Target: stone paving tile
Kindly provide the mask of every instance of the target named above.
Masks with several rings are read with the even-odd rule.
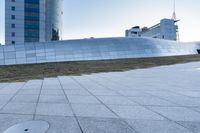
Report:
[[[49,129],[47,132],[48,133],[81,133],[81,131],[79,127],[77,122],[74,117],[66,117],[50,116],[36,116],[36,120],[41,120],[46,121],[50,124],[50,128]]]
[[[74,111],[77,116],[86,117],[96,117],[111,118],[117,118],[117,116],[103,105],[86,104],[85,104],[72,104],[72,107]]]
[[[105,87],[101,85],[100,85],[95,82],[92,81],[94,80],[89,80],[86,82],[82,82],[84,81],[80,82],[82,86],[83,86],[88,90],[108,90],[110,89]],[[78,80],[77,82],[79,82]]]
[[[60,84],[49,85],[45,84],[47,85],[43,85],[42,88],[42,89],[46,90],[44,89],[51,90],[61,90],[61,88]]]
[[[18,95],[39,95],[40,91],[41,90],[32,90],[26,89],[28,90],[20,90],[18,93]]]
[[[150,94],[152,96],[154,96],[162,98],[175,97],[183,97],[183,95],[181,95],[174,93],[169,90],[163,90],[159,89],[161,90],[147,90],[143,92]]]
[[[128,97],[128,99],[129,99],[140,104],[141,105],[149,105],[147,106],[151,105],[164,106],[174,106],[176,105],[170,102],[159,98],[154,97],[150,96],[152,97]]]
[[[197,108],[190,108],[196,111],[200,112],[200,107],[195,107]]]
[[[86,90],[79,85],[77,84],[72,84],[64,85],[62,84],[63,89],[66,90]]]
[[[12,95],[9,94],[5,95],[0,95],[0,102],[7,102],[14,96]]]
[[[20,89],[18,88],[14,89],[10,88],[5,88],[0,90],[0,95],[13,95]]]
[[[58,89],[59,90],[43,90],[41,91],[41,95],[64,95],[64,92],[63,91]]]
[[[200,133],[200,122],[181,122],[179,121],[178,123],[183,126],[187,128],[191,131],[195,133]]]
[[[106,118],[94,118],[82,117],[78,117],[78,122],[79,120],[82,129],[84,133],[136,133],[133,129],[120,119]]]
[[[16,82],[12,83],[11,83],[2,89],[0,90],[0,94],[14,94],[23,87],[25,83],[23,82],[14,83]]]
[[[118,93],[124,96],[131,97],[146,97],[150,95],[144,93],[144,92],[132,90],[119,90]]]
[[[94,96],[87,96],[73,95],[69,95],[67,96],[68,98],[70,103],[75,104],[100,104],[100,100],[99,102]]]
[[[84,90],[84,88],[83,88],[76,82],[71,78],[66,76],[60,77],[61,76],[58,77],[60,81],[63,88],[63,89],[68,90]]]
[[[58,79],[56,78],[58,77],[55,77],[51,79],[44,78],[43,82],[43,86],[59,86],[60,84]]]
[[[109,105],[109,108],[115,112],[119,117],[129,119],[137,119],[152,120],[162,120],[166,119],[161,116],[141,106],[123,106]]]
[[[31,115],[23,115],[9,114],[0,114],[0,131],[1,133],[6,130],[10,127],[14,125],[22,122],[29,121],[33,119],[33,116]]]
[[[9,84],[10,83],[0,83],[0,89],[4,88],[5,86]]]
[[[175,103],[182,106],[186,106],[190,107],[195,106],[200,106],[200,98],[196,98],[184,97],[167,97],[169,98],[164,98],[167,100]]]
[[[137,103],[133,102],[127,98],[120,96],[97,96],[104,104],[109,105],[109,104],[112,105],[139,105]]]
[[[155,111],[156,112],[157,112],[170,119],[170,120],[179,121],[187,121],[196,122],[200,122],[200,113],[196,112],[186,108],[180,107],[147,107]]]
[[[0,101],[0,111],[3,107],[7,102]]]
[[[80,89],[82,90],[64,90],[67,95],[89,95],[90,96],[91,95],[88,91],[84,90]]]
[[[25,83],[27,84],[24,85],[22,89],[40,89],[42,84],[42,79],[41,81],[35,82],[29,81]]]
[[[38,95],[15,95],[11,101],[9,102],[18,103],[36,103],[38,99]]]
[[[42,115],[55,116],[73,116],[72,110],[71,109],[69,105],[68,104],[64,104],[56,103],[57,104],[49,103],[39,103],[36,110],[36,114],[38,115]]]
[[[92,89],[94,90],[89,90],[93,95],[100,96],[118,96],[120,95],[115,92],[110,90],[104,89],[106,90],[102,90]]]
[[[195,106],[200,106],[200,98],[193,98],[177,94],[173,93],[174,92],[164,91],[152,91],[150,92],[151,91],[147,92],[150,93],[154,96],[158,96],[158,97],[166,100],[176,104],[180,106],[186,106],[190,107]]]
[[[126,121],[139,133],[192,133],[191,131],[186,128],[183,127],[173,122],[168,121],[164,121],[142,120],[133,120],[127,119]]]
[[[42,86],[42,90],[61,90],[61,86],[53,85],[55,86],[51,85],[50,86],[48,85],[44,85],[46,86]]]
[[[40,87],[34,87],[36,88],[30,87],[25,87],[21,88],[19,92],[22,91],[35,91],[40,92],[41,88],[40,89],[41,85]]]
[[[186,90],[184,91],[183,90],[179,91],[178,92],[176,91],[172,91],[175,93],[179,94],[190,97],[197,98],[199,97],[200,99],[200,91],[196,91]]]
[[[64,95],[40,95],[40,97],[39,102],[42,103],[68,103],[68,102]]]
[[[71,83],[68,83],[68,82],[64,80],[60,82],[63,82],[61,84],[63,89],[66,90],[85,90],[85,89],[75,82]],[[66,84],[67,83],[69,84]]]
[[[17,103],[12,102],[8,103],[1,111],[0,109],[0,113],[4,113],[17,114],[34,114],[35,109],[36,105],[36,103]]]

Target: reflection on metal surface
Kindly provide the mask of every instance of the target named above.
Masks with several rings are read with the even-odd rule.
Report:
[[[195,69],[200,71],[200,68],[197,68]]]
[[[155,57],[162,56],[168,56],[183,55],[198,54],[197,49],[200,49],[200,43],[196,42],[188,43],[181,43],[179,42],[162,40],[149,38],[127,38],[123,37],[121,38],[107,38],[91,39],[71,40],[61,41],[57,41],[42,43],[30,43],[18,45],[10,45],[0,46],[0,65],[24,64],[29,64],[51,62],[73,61],[96,60],[116,59],[129,58]]]
[[[49,124],[47,122],[43,121],[29,121],[27,122],[22,123],[18,124],[17,124],[9,128],[5,131],[2,133],[45,133],[49,128]]]
[[[46,5],[46,28],[45,26],[46,32],[46,40],[48,41],[52,41],[61,40],[62,38],[62,4],[63,0],[47,0],[45,1]]]

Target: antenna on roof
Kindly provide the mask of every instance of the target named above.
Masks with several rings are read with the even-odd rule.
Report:
[[[174,0],[174,7],[173,11],[172,20],[174,20],[174,22],[176,30],[176,36],[175,40],[178,41],[179,41],[180,37],[179,39],[179,29],[177,23],[179,20],[177,20],[176,13],[176,1]]]
[[[177,20],[176,15],[176,4],[175,0],[174,1],[174,8],[172,18],[175,22]]]

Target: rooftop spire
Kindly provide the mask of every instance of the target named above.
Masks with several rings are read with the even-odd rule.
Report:
[[[176,5],[175,0],[174,1],[174,7],[173,12],[172,19],[176,21],[177,20],[176,15]]]

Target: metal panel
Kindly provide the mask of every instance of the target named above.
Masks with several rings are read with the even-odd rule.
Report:
[[[1,59],[0,65],[4,65],[4,61],[6,65],[15,64],[37,63],[50,62],[69,61],[92,60],[114,59],[129,58],[153,57],[162,56],[182,55],[193,54],[197,54],[197,49],[200,49],[200,42],[188,43],[183,43],[156,39],[146,38],[102,38],[98,39],[86,39],[78,40],[58,41],[43,43],[30,43],[22,45],[12,45],[0,46],[0,61]]]

